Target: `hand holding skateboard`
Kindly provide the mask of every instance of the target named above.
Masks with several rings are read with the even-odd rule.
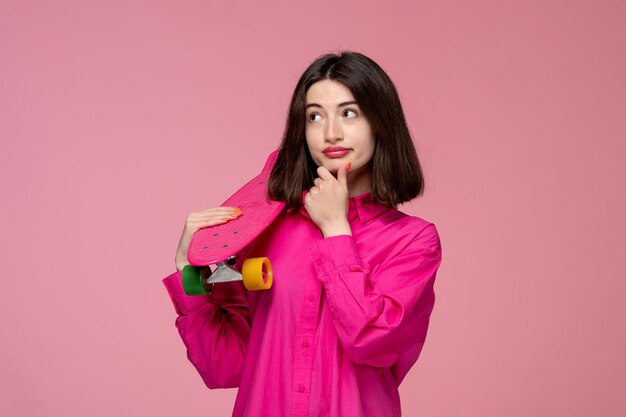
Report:
[[[197,230],[191,239],[187,255],[190,265],[184,266],[182,277],[184,290],[189,295],[209,294],[214,283],[242,280],[248,290],[270,289],[273,279],[271,265],[268,258],[252,258],[244,260],[241,273],[231,268],[236,262],[234,256],[238,253],[271,224],[285,206],[284,202],[270,200],[267,195],[267,182],[279,151],[275,150],[269,157],[261,173],[247,183],[223,203],[221,208],[236,207],[241,209],[241,215],[237,219]],[[209,265],[218,265],[214,272]]]
[[[241,208],[229,207],[215,207],[204,210],[190,213],[187,217],[185,224],[178,246],[176,254],[176,267],[177,271],[182,271],[184,266],[189,264],[187,254],[190,243],[195,232],[203,228],[216,226],[238,218],[242,213]]]

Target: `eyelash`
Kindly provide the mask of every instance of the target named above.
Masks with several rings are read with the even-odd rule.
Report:
[[[312,113],[307,116],[307,120],[310,122],[314,122],[314,120],[311,120],[311,117],[319,114],[317,113]],[[344,114],[349,111],[354,113],[356,118],[357,115],[358,117],[358,113],[356,110],[352,109],[346,109],[344,112]]]

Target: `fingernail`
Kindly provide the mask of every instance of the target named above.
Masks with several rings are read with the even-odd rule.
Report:
[[[345,166],[345,170],[347,171],[349,170],[351,166],[351,162],[348,162]]]

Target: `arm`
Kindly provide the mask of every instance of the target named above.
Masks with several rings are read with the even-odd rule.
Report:
[[[441,261],[441,246],[435,226],[431,223],[415,236],[398,244],[402,247],[381,264],[368,271],[362,263],[352,236],[348,235],[333,236],[319,241],[312,249],[313,261],[319,278],[323,284],[335,327],[344,351],[354,362],[379,367],[390,367],[406,355],[414,357],[408,367],[417,359],[425,339],[429,319],[434,303],[434,293],[433,286],[437,270]]]
[[[175,324],[187,349],[187,357],[197,370],[208,388],[229,388],[239,386],[242,371],[248,344],[250,329],[250,316],[247,302],[246,291],[241,282],[222,283],[214,286],[212,295],[198,296],[187,296],[184,292],[181,281],[181,272],[175,272],[163,280],[178,315]]]

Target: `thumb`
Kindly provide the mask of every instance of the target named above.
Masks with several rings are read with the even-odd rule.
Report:
[[[348,162],[345,166],[340,166],[337,174],[337,178],[338,182],[342,185],[345,190],[348,191],[347,174],[350,168],[352,162]]]

